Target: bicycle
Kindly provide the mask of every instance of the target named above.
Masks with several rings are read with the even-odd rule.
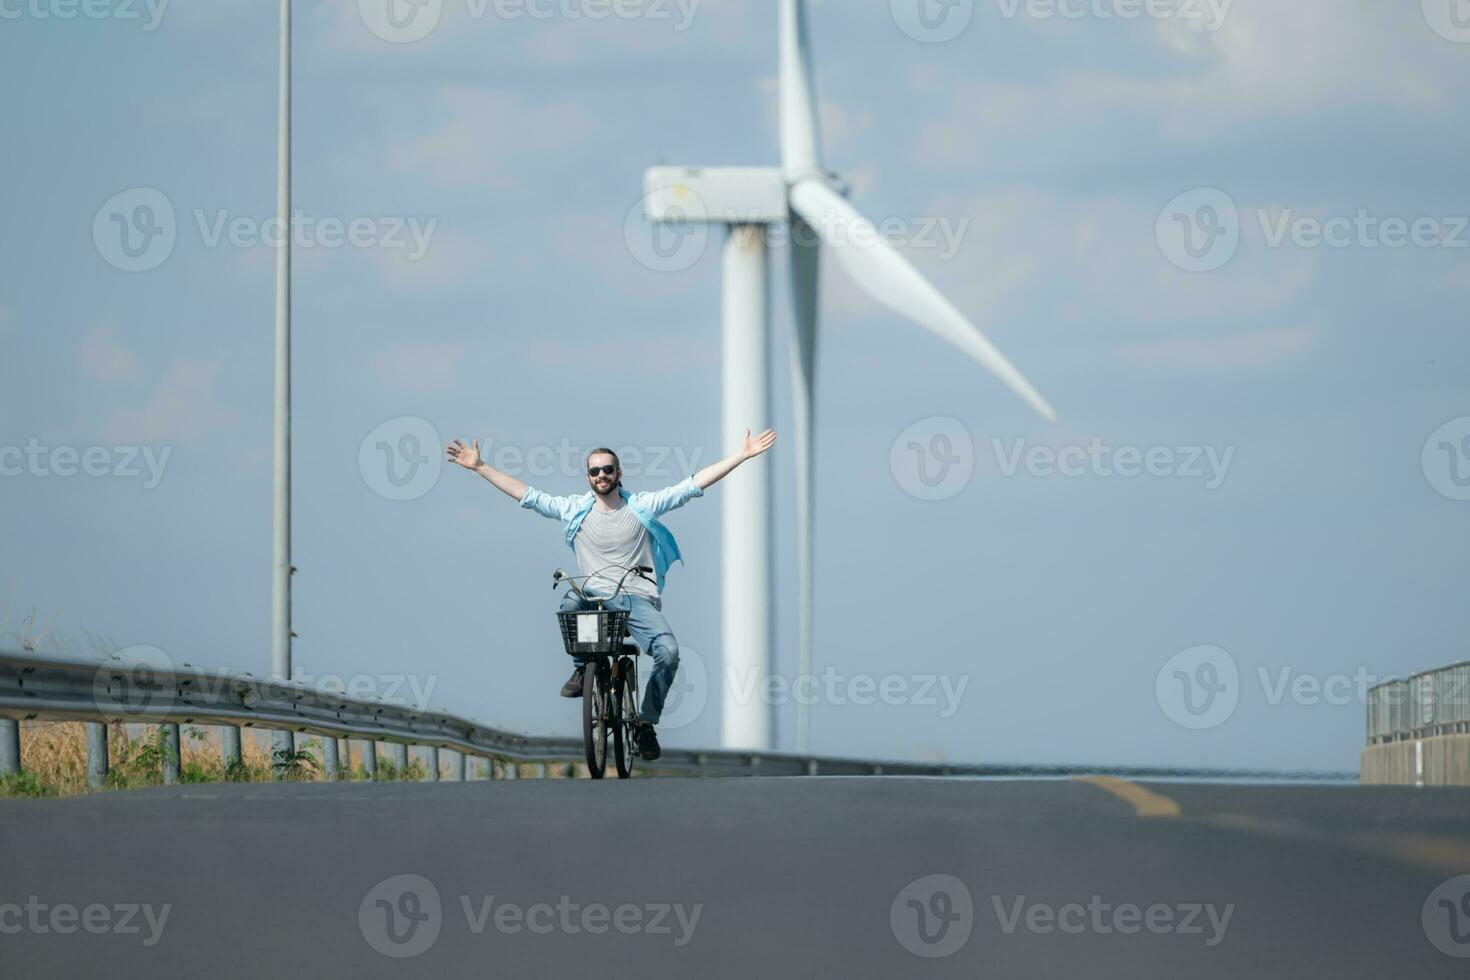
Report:
[[[629,574],[645,577],[655,570],[646,566],[617,566],[625,571],[612,596],[588,595],[577,580],[558,567],[553,576],[554,591],[564,581],[595,609],[556,611],[567,655],[587,660],[583,675],[583,730],[586,761],[592,779],[603,779],[606,771],[608,739],[611,733],[615,766],[619,779],[631,777],[634,759],[640,757],[637,740],[638,706],[637,657],[641,651],[627,628],[629,610],[607,609],[606,603],[621,594]],[[583,582],[593,576],[581,576]]]

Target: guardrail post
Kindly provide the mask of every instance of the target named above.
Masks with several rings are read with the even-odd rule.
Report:
[[[0,776],[15,775],[21,771],[21,748],[19,722],[11,719],[0,719]]]
[[[368,740],[357,740],[361,759],[361,766],[365,781],[375,781],[377,772],[376,743]]]
[[[449,780],[462,782],[466,780],[466,758],[464,753],[452,750],[450,752]]]
[[[536,766],[535,773],[535,778],[542,779],[548,778],[548,767],[546,763],[541,763]]]
[[[402,780],[407,779],[409,760],[408,745],[401,743],[390,743],[392,761],[397,771],[397,779]]]
[[[230,775],[232,769],[237,771],[243,764],[243,753],[240,727],[234,726],[224,726],[220,728],[221,744],[221,756],[226,776]]]
[[[503,764],[503,778],[507,780],[513,780],[518,778],[518,763],[512,759],[507,759]]]
[[[322,739],[322,775],[324,780],[333,781],[339,778],[339,763],[337,738],[325,736]]]
[[[428,781],[436,782],[440,780],[440,750],[437,746],[430,748],[429,755],[429,771],[427,775]]]
[[[173,785],[179,783],[181,760],[181,740],[180,725],[172,723],[165,723],[161,727],[163,745],[162,776],[164,785]]]
[[[289,731],[274,730],[271,736],[272,757],[271,761],[273,777],[278,780],[286,779],[291,769],[290,759],[295,753],[293,733]]]
[[[107,733],[106,723],[94,723],[88,722],[84,724],[87,747],[87,785],[94,789],[105,788],[109,769]]]

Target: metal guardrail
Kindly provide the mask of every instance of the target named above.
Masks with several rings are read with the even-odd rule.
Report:
[[[449,750],[470,758],[537,763],[572,762],[584,759],[582,739],[517,734],[452,715],[377,700],[356,698],[334,691],[293,682],[201,670],[186,664],[166,669],[144,663],[82,661],[26,652],[0,651],[0,719],[23,720],[79,721],[97,725],[114,722],[222,727],[237,734],[223,741],[239,759],[239,729],[252,728],[321,736],[335,757],[335,738]],[[776,753],[666,748],[658,762],[642,766],[652,771],[717,775],[984,775],[979,767],[884,762]],[[106,751],[105,741],[93,739],[88,752]],[[89,768],[100,778],[105,777],[106,760]],[[7,753],[0,746],[0,769]],[[335,770],[334,757],[325,768]]]
[[[324,771],[336,773],[337,738],[355,739],[371,749],[363,758],[370,779],[376,763],[376,744],[385,743],[395,749],[400,770],[406,766],[408,745],[459,752],[453,778],[466,779],[465,758],[527,763],[576,762],[584,758],[581,738],[531,736],[502,730],[460,717],[280,680],[202,670],[187,664],[163,668],[152,664],[68,659],[54,655],[0,650],[0,775],[20,768],[19,720],[83,721],[88,727],[88,777],[93,786],[105,786],[107,771],[105,722],[150,723],[172,728],[174,779],[177,775],[178,725],[220,726],[227,757],[240,758],[240,728],[254,728],[319,736],[323,738]],[[1137,778],[1353,779],[1354,773],[1297,772],[1081,766],[971,765],[883,761],[767,752],[665,748],[660,759],[641,768],[658,773],[717,776],[811,776],[1059,777],[1098,773]],[[428,777],[439,778],[437,761]]]
[[[1382,683],[1369,690],[1367,709],[1367,738],[1370,745],[1441,735],[1470,733],[1470,661]]]

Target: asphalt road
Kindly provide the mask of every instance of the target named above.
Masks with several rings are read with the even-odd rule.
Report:
[[[206,785],[61,800],[0,802],[0,977],[485,977],[680,977],[1249,978],[1470,977],[1470,943],[1470,869],[1470,790],[878,778],[809,779],[656,779],[598,782],[566,780],[388,785]]]

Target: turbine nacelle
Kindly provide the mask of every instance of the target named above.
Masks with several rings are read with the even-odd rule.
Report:
[[[819,183],[846,198],[851,190],[836,172],[817,168],[792,181],[781,168],[660,166],[646,170],[644,181],[644,211],[646,220],[659,223],[774,224],[788,220],[791,214],[791,196],[795,187],[805,183]]]

